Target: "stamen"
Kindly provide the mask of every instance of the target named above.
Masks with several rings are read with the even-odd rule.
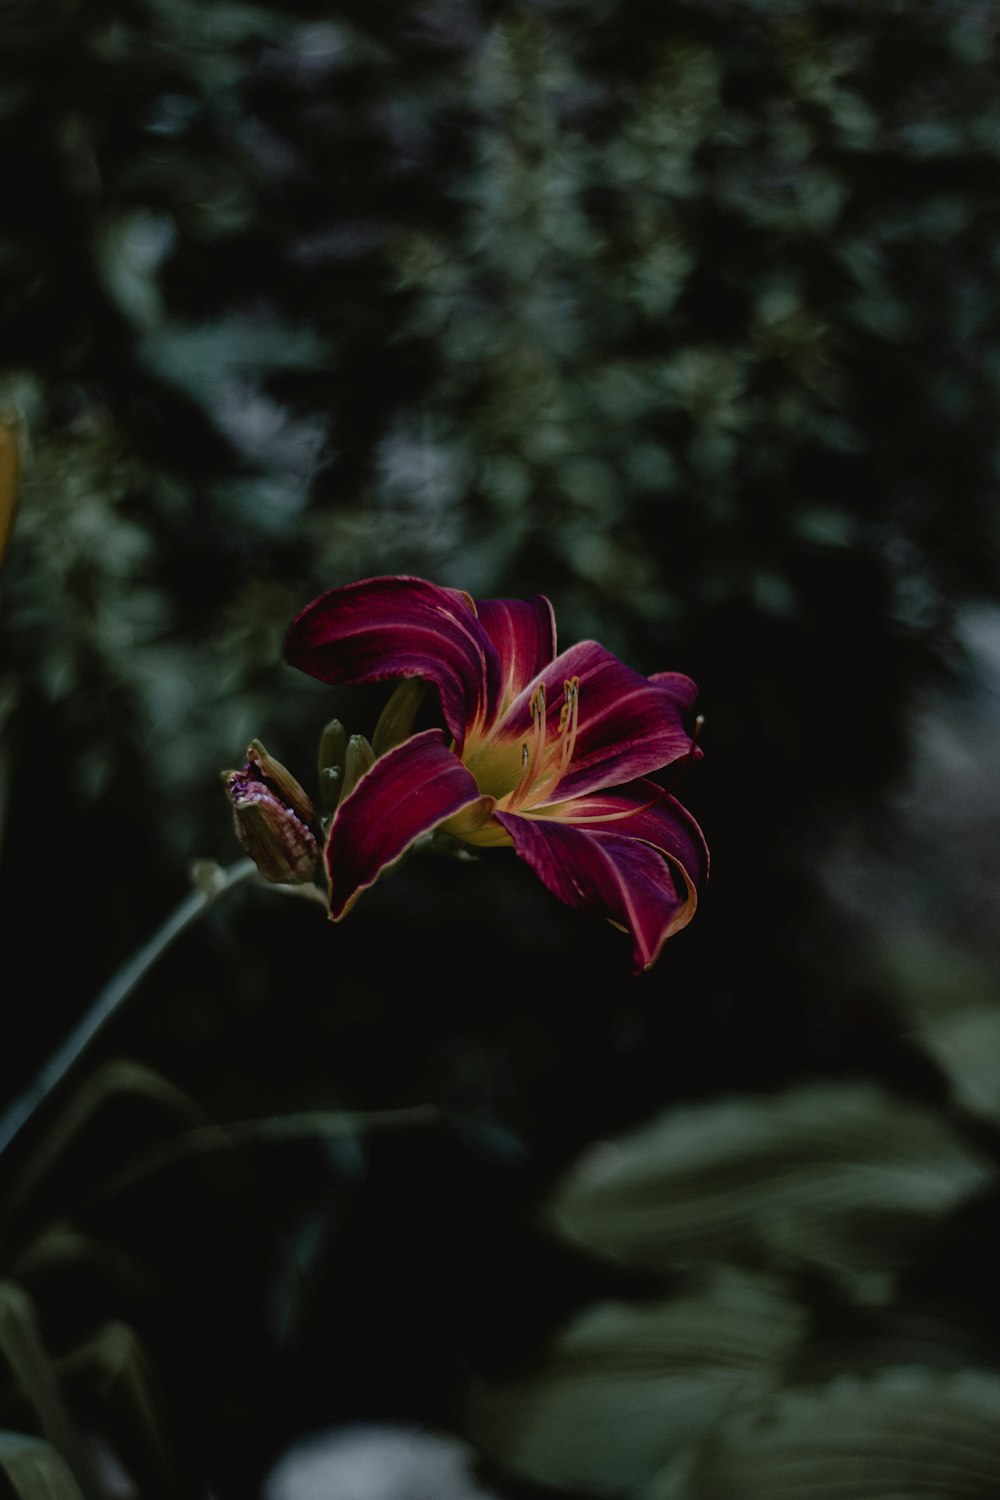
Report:
[[[519,805],[529,781],[529,767],[531,763],[531,758],[528,744],[524,741],[521,748],[521,769],[517,783],[507,800],[507,806],[509,810],[513,810]]]
[[[527,797],[535,785],[543,769],[545,756],[547,726],[546,695],[544,683],[539,682],[531,696],[530,705],[533,722],[530,755],[530,768],[519,789],[521,798]]]
[[[536,741],[540,737],[542,745],[544,743],[546,726],[546,696],[544,683],[540,682],[533,691],[530,703],[530,707],[535,729],[535,735]]]
[[[535,786],[544,767],[547,729],[546,696],[544,683],[538,683],[531,696],[530,709],[533,722],[530,743],[524,741],[521,752],[521,770],[518,782],[507,802],[508,810],[514,810],[526,800]]]
[[[579,677],[575,676],[564,682],[564,702],[560,717],[560,732],[561,746],[558,775],[563,775],[572,759],[577,738],[579,715]]]

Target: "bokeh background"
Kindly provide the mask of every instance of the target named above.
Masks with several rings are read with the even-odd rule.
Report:
[[[0,1482],[20,1495],[382,1500],[609,1495],[649,1500],[995,1496],[1000,1489],[1000,1002],[997,997],[1000,674],[1000,16],[978,0],[667,0],[655,8],[632,1],[7,0],[0,23],[0,402],[24,412],[31,444],[20,509],[0,581],[0,793],[4,995],[0,1095],[16,1096],[105,982],[187,894],[192,862],[239,858],[218,776],[257,735],[308,784],[326,719],[370,731],[382,694],[327,690],[281,664],[286,624],[319,591],[372,573],[411,572],[485,596],[549,594],[564,644],[593,635],[637,668],[685,670],[700,683],[705,757],[682,788],[714,852],[713,880],[696,920],[645,977],[630,976],[626,938],[560,906],[512,855],[408,863],[333,929],[313,905],[255,888],[235,890],[181,937],[6,1157],[0,1205]]]

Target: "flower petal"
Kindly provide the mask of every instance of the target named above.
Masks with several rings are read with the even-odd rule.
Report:
[[[641,779],[624,786],[547,805],[534,816],[543,821],[552,820],[635,838],[654,846],[667,856],[684,875],[685,883],[695,895],[707,884],[709,872],[709,852],[700,826],[684,806],[655,782]]]
[[[579,677],[579,719],[572,755],[561,779],[546,788],[545,800],[560,800],[624,783],[653,772],[692,753],[693,740],[683,725],[682,714],[694,699],[695,685],[678,673],[661,674],[666,680],[646,677],[626,666],[598,643],[588,640],[560,654],[540,675],[545,686],[549,724],[557,724],[564,699],[564,681]],[[496,731],[496,739],[528,740],[531,727],[531,691],[528,687],[518,696]]]
[[[556,653],[556,625],[551,603],[545,596],[537,595],[527,600],[475,600],[478,618],[496,648],[504,674],[502,702],[495,705],[495,712],[503,712],[511,701],[551,663]]]
[[[632,935],[635,973],[652,967],[667,939],[691,920],[698,897],[693,881],[676,857],[625,831],[637,826],[665,841],[676,837],[664,818],[648,807],[585,825],[535,816],[501,813],[494,815],[511,836],[516,853],[530,865],[553,894],[574,908],[596,911]],[[672,871],[675,867],[683,877],[687,896],[679,894]],[[688,843],[679,827],[676,834],[679,844]]]
[[[468,731],[489,721],[493,706],[501,702],[503,673],[495,645],[473,612],[467,595],[417,578],[392,576],[369,579],[327,592],[308,605],[291,625],[285,643],[285,658],[289,663],[324,682],[338,685],[417,676],[434,684],[439,694],[443,716],[460,753]]]
[[[682,711],[688,712],[693,708],[698,696],[698,688],[691,678],[682,673],[670,671],[651,673],[648,680],[669,691]]]
[[[444,730],[431,729],[414,736],[378,758],[339,807],[331,823],[324,853],[330,896],[330,916],[337,921],[346,914],[363,889],[368,888],[423,835],[476,802],[484,820],[493,808],[493,799],[482,797],[474,779],[449,747]]]

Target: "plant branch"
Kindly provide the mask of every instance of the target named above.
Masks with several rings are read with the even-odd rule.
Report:
[[[93,1039],[176,938],[219,897],[257,873],[253,861],[243,860],[225,869],[215,866],[202,866],[196,873],[196,888],[187,896],[150,940],[131,957],[101,990],[76,1026],[41,1068],[27,1088],[13,1101],[0,1117],[0,1156],[8,1148],[38,1108],[64,1079]]]

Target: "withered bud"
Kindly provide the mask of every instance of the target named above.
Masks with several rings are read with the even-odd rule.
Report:
[[[317,825],[317,816],[311,800],[302,786],[284,765],[269,755],[261,742],[255,739],[249,745],[246,753],[247,763],[245,771],[270,788],[287,807],[307,826]]]
[[[235,831],[241,845],[267,881],[283,884],[305,884],[313,879],[320,857],[320,828],[313,805],[301,785],[282,764],[269,756],[259,741],[253,741],[247,751],[247,762],[242,772],[233,770],[222,773],[222,779],[233,808]]]

